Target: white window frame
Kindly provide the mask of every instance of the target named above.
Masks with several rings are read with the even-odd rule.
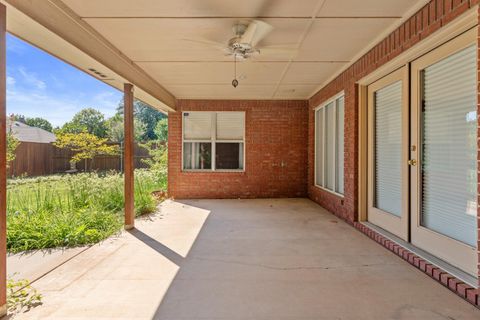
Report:
[[[246,116],[246,111],[183,111],[182,114],[182,163],[182,171],[187,172],[245,172],[246,164],[246,156],[245,152],[246,148],[245,138]],[[242,140],[229,140],[217,139],[216,134],[217,136],[217,114],[224,113],[231,113],[229,112],[244,113],[244,123]],[[243,169],[216,169],[215,157],[216,153],[216,143],[243,143]],[[211,140],[205,139],[199,140],[185,139],[185,121],[184,121],[186,113],[210,113],[212,117]],[[211,169],[184,169],[184,159],[185,155],[184,150],[184,143],[211,143]]]
[[[325,125],[326,120],[325,115],[326,115],[325,108],[328,105],[333,102],[333,112],[337,117],[337,112],[338,100],[343,97],[344,99],[344,113],[345,111],[345,96],[344,91],[342,91],[327,100],[319,106],[314,109],[314,177],[314,186],[320,189],[328,192],[343,198],[345,195],[335,191],[337,188],[337,180],[338,174],[335,168],[335,172],[333,182],[333,190],[329,189],[325,187],[326,181],[325,171],[326,161],[326,147],[325,138],[322,147],[323,151],[322,154],[324,158],[322,162],[322,166],[323,176],[322,174],[323,185],[317,185],[317,142],[318,138],[317,133],[317,111],[322,109],[323,115],[323,136],[324,138],[326,133],[325,130],[326,126]],[[334,134],[333,139],[333,143],[335,148],[335,152],[329,156],[333,157],[333,164],[337,169],[337,151],[338,147],[336,139],[336,134]],[[336,132],[337,130],[336,126],[338,121],[333,122],[333,131]],[[345,138],[344,140],[344,150],[345,148]],[[343,167],[344,173],[345,178],[345,169]],[[345,120],[344,122],[344,130],[345,128]],[[345,168],[345,159],[344,161],[344,166]]]

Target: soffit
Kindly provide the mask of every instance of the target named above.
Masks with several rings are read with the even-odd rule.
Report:
[[[415,9],[427,0],[305,0],[301,1],[281,0],[246,0],[242,1],[220,0],[135,0],[62,0],[70,9],[136,64],[178,98],[245,99],[307,99],[318,90],[318,86],[334,76],[349,64],[380,35],[390,30]],[[287,47],[293,50],[274,54],[264,51],[253,61],[237,63],[237,77],[242,76],[239,87],[233,88],[230,83],[234,76],[233,62],[220,49],[201,43],[205,40],[226,43],[233,36],[231,28],[236,22],[248,21],[258,18],[274,26],[274,30],[260,43],[260,47],[265,46]]]

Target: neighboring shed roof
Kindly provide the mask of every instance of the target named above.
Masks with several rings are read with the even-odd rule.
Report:
[[[11,128],[13,134],[19,141],[24,142],[48,143],[55,142],[56,138],[54,134],[43,129],[29,126],[23,123],[16,121],[12,122],[8,121],[8,128]]]

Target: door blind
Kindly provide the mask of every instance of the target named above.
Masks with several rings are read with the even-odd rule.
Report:
[[[476,247],[477,235],[477,160],[476,146],[477,140],[477,95],[476,64],[477,59],[476,44],[463,50],[424,69],[422,73],[424,103],[422,117],[423,126],[422,135],[422,160],[421,165],[422,175],[421,224],[430,229]]]
[[[402,182],[402,170],[401,166],[402,152],[402,81],[398,81],[383,88],[375,92],[374,112],[375,116],[375,179],[375,207],[396,216],[401,216]]]

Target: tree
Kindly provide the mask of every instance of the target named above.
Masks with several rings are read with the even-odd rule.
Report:
[[[21,122],[22,123],[26,123],[26,117],[24,115],[18,114],[11,114],[10,119],[10,120],[15,121]]]
[[[16,115],[12,114],[10,117],[10,120],[8,130],[6,134],[7,146],[6,154],[7,168],[8,168],[10,164],[14,159],[15,161],[16,154],[16,150],[21,142],[13,135],[12,126],[14,120],[15,122]]]
[[[52,132],[53,130],[53,128],[50,122],[47,120],[40,117],[37,117],[33,118],[25,118],[25,122],[24,123],[32,127],[35,127],[43,129],[47,131]]]
[[[66,133],[78,133],[87,132],[98,137],[103,138],[107,136],[107,128],[104,115],[99,111],[92,108],[87,108],[82,110],[81,110],[76,114],[74,116],[70,122],[65,123],[59,131]]]
[[[60,127],[56,127],[53,131],[56,135],[64,133],[76,133],[87,132],[87,128],[86,127],[82,127],[77,124],[72,122],[73,121],[70,121],[65,123]]]
[[[10,120],[20,122],[30,126],[40,128],[45,130],[51,132],[53,131],[53,127],[49,121],[43,118],[39,117],[30,118],[20,114],[13,114],[10,116]]]
[[[10,130],[7,134],[7,156],[6,154],[7,160],[7,168],[8,168],[10,164],[14,159],[15,161],[16,154],[16,150],[20,143],[20,141],[15,137],[11,131]]]
[[[110,141],[119,143],[123,141],[124,137],[123,120],[123,116],[122,116],[117,113],[112,117],[106,120],[107,131],[107,135],[110,140]]]
[[[156,126],[154,130],[156,136],[159,141],[163,142],[167,142],[168,140],[168,119],[162,119],[158,121]]]
[[[113,117],[107,120],[107,128],[108,126],[107,134],[111,141],[120,143],[124,141],[124,123],[123,116],[118,114]],[[134,137],[135,141],[142,141],[143,136],[145,135],[146,129],[146,125],[138,119],[134,119]]]
[[[85,160],[85,171],[87,171],[87,163],[89,159],[92,160],[95,156],[102,155],[114,155],[118,154],[118,146],[114,145],[107,145],[107,138],[100,138],[88,132],[74,133],[59,132],[56,136],[56,141],[54,145],[59,148],[65,148],[74,152],[71,162],[75,164],[82,160]]]
[[[166,173],[168,166],[168,149],[166,144],[159,144],[154,141],[149,141],[149,142],[139,145],[144,148],[148,151],[150,158],[142,159],[142,162],[148,165],[151,170],[156,171],[160,173]]]
[[[154,131],[158,121],[162,119],[166,118],[166,115],[150,106],[139,100],[134,100],[134,114],[135,118],[139,120],[145,124],[146,128],[145,134],[143,135],[142,140],[146,141],[149,140],[154,140],[157,138]],[[124,105],[123,106],[123,99],[119,104],[117,111],[118,114],[123,115]]]
[[[149,166],[150,169],[164,174],[167,172],[168,162],[168,119],[162,119],[158,121],[154,131],[156,136],[157,136],[157,140],[153,140],[149,141],[141,146],[147,150],[151,158],[143,159],[142,161]]]

